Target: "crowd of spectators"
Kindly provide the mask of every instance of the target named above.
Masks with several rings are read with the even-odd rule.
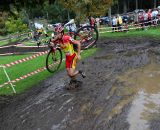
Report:
[[[119,14],[112,16],[111,18],[107,17],[96,18],[96,20],[95,20],[97,24],[97,26],[102,25],[112,26],[112,30],[115,31],[122,31],[122,27],[123,25],[123,30],[129,31],[128,30],[128,25],[130,24],[134,24],[138,26],[138,25],[143,27],[141,28],[144,28],[149,25],[156,25],[160,23],[160,8],[157,8],[153,9],[147,9],[149,10],[138,9],[132,12],[127,13],[119,15]]]

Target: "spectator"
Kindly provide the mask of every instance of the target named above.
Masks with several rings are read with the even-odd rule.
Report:
[[[114,16],[112,20],[112,31],[114,32],[116,30],[117,24],[117,20],[115,16]]]
[[[156,21],[158,13],[158,12],[155,8],[152,12],[152,16],[153,24],[156,25],[157,23],[157,19]]]
[[[134,23],[137,24],[138,22],[138,13],[135,13],[134,16]]]
[[[100,25],[100,18],[96,18],[96,23],[98,29]]]
[[[93,17],[89,16],[89,22],[91,26],[95,26],[95,19]]]
[[[152,10],[150,8],[147,13],[148,15],[148,25],[151,25],[152,15]]]
[[[122,23],[122,18],[118,13],[117,17],[117,21],[118,31],[121,31],[122,27],[121,28],[123,21]]]
[[[148,24],[147,25],[148,19],[148,13],[145,12],[144,15],[144,26],[145,28]]]

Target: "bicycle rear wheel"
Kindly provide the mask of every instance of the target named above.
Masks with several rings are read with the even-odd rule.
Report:
[[[54,51],[51,49],[48,54],[46,58],[46,67],[49,72],[53,73],[58,70],[61,65],[62,61],[62,53],[60,49],[58,48],[57,47],[55,51]]]
[[[96,42],[97,42],[99,36],[98,32],[96,28],[92,26],[86,26],[79,28],[75,35],[74,39],[76,40],[80,40],[81,42],[81,49],[87,49],[93,47],[91,46],[96,46]]]

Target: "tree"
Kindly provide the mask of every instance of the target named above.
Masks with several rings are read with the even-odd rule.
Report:
[[[127,1],[125,0],[123,0],[123,13],[127,13]]]
[[[136,9],[138,9],[138,0],[136,0]]]
[[[75,12],[76,16],[77,19],[81,20],[89,16],[100,16],[105,15],[108,9],[111,5],[112,4],[112,0],[59,0],[59,3],[63,5],[65,8],[70,10],[74,12]]]
[[[154,8],[156,8],[157,4],[157,0],[154,0]]]

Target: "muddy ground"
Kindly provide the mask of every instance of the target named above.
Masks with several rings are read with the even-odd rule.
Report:
[[[11,54],[9,55],[22,54],[33,53],[37,53],[42,52],[48,50],[48,46],[44,46],[46,47],[42,46],[38,47],[36,43],[35,43],[34,47],[32,46],[26,46],[22,43],[26,40],[28,39],[26,37],[25,39],[17,41],[18,42],[12,42],[2,46],[0,46],[0,55],[6,55]]]
[[[98,45],[99,51],[91,57],[84,60],[84,65],[80,61],[77,67],[85,70],[87,77],[84,79],[78,77],[79,80],[83,81],[83,85],[75,90],[66,90],[64,86],[68,84],[69,80],[65,71],[61,71],[56,75],[42,82],[24,94],[20,95],[15,98],[9,97],[3,97],[3,103],[1,99],[0,120],[0,130],[160,130],[160,55],[160,40],[139,37],[137,38],[128,38],[118,40],[112,39],[105,40],[103,39],[99,40]]]

